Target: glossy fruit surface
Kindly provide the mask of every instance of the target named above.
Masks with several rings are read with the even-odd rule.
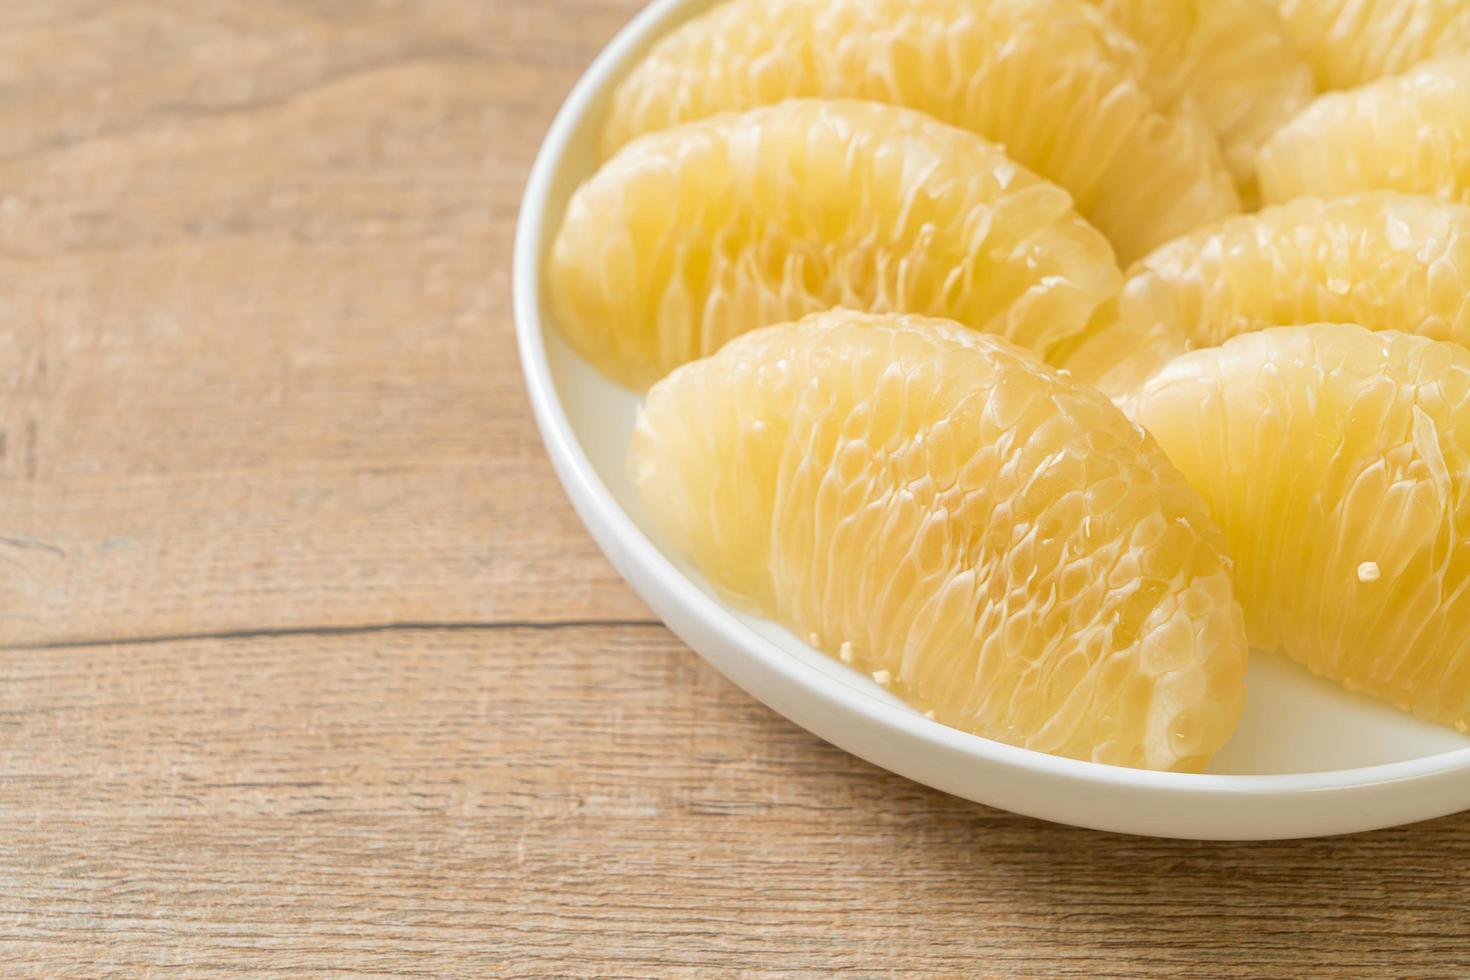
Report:
[[[854,98],[908,106],[1002,144],[1016,161],[1069,190],[1081,212],[1108,236],[1126,262],[1173,236],[1240,207],[1213,132],[1199,117],[1164,112],[1138,46],[1100,14],[1077,0],[729,0],[665,36],[616,90],[602,144],[609,153],[638,135],[691,120],[795,97]]]
[[[1149,439],[1100,394],[1061,376],[1016,347],[950,323],[911,317],[880,317],[837,311],[743,335],[712,357],[681,368],[650,390],[630,450],[634,481],[656,523],[728,599],[773,617],[817,647],[865,671],[945,724],[1041,751],[1121,765],[1161,769],[1199,769],[1230,735],[1242,706],[1246,646],[1218,536],[1199,499]]]
[[[1354,90],[1321,96],[1270,138],[1258,154],[1258,173],[1264,201],[1272,204],[1302,196],[1332,197],[1368,190],[1389,190],[1430,195],[1470,205],[1470,56],[1424,64],[1405,75],[1392,77]]]
[[[1458,345],[1390,331],[1372,332],[1356,326],[1322,325],[1264,330],[1177,359],[1147,383],[1135,405],[1136,415],[1204,497],[1226,534],[1253,646],[1284,650],[1314,671],[1435,721],[1465,729],[1470,719],[1470,353]]]
[[[1316,96],[1311,68],[1296,49],[1278,13],[1259,0],[1089,0],[1142,47],[1154,89],[1172,112],[1192,104],[1218,137],[1226,161],[1244,197],[1253,198],[1256,192],[1255,155],[1265,140]]]
[[[1405,72],[1421,62],[1437,57],[1470,54],[1470,7],[1461,0],[1275,0],[1295,44],[1309,58],[1322,90],[1346,89]]]
[[[1329,200],[1304,198],[1202,229],[1169,243],[1131,268],[1121,295],[1100,310],[1091,329],[1058,359],[1081,379],[1098,385],[1116,398],[1124,395],[1173,358],[1190,349],[1216,346],[1233,336],[1270,327],[1344,321],[1375,329],[1392,329],[1470,345],[1470,207],[1421,196],[1374,192]]]
[[[617,381],[639,388],[749,329],[836,307],[944,316],[1042,352],[1077,332],[1122,279],[1107,241],[1073,210],[1067,193],[1012,162],[998,146],[912,111],[877,103],[798,100],[650,134],[625,148],[575,194],[551,251],[547,287],[561,330],[584,356]]]

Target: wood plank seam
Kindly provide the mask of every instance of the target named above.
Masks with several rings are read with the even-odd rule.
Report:
[[[583,628],[663,628],[662,622],[655,619],[592,618],[559,620],[431,621],[410,621],[367,624],[243,629],[148,635],[144,636],[51,641],[38,643],[0,644],[1,652],[153,645],[190,641],[317,636],[364,635],[405,632],[468,632],[522,629],[546,631]]]

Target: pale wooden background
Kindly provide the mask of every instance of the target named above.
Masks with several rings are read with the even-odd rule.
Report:
[[[1290,843],[1198,844],[1123,838],[1053,826],[960,802],[876,770],[798,730],[723,681],[664,631],[600,558],[557,489],[526,409],[511,336],[508,253],[522,181],[542,132],[575,77],[638,4],[630,0],[3,0],[0,22],[0,970],[7,975],[334,972],[399,974],[809,972],[824,968],[1008,975],[1463,976],[1470,970],[1470,815],[1353,838]]]

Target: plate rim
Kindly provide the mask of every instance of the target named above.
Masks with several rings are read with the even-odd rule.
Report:
[[[1406,760],[1318,772],[1243,775],[1164,772],[1128,768],[1062,757],[1003,743],[934,723],[911,711],[885,703],[847,685],[836,684],[758,635],[678,570],[641,531],[613,497],[582,448],[557,393],[544,340],[541,264],[549,236],[546,221],[550,192],[569,143],[597,98],[638,50],[675,21],[709,4],[709,0],[655,0],[625,25],[578,80],[556,114],[539,149],[524,188],[514,236],[512,262],[512,302],[518,352],[531,405],[546,450],[573,507],[606,556],[635,591],[657,609],[667,603],[684,608],[728,644],[806,695],[881,728],[892,729],[935,750],[974,756],[991,765],[1098,787],[1159,791],[1208,798],[1357,791],[1408,781],[1416,782],[1470,770],[1470,746]],[[690,643],[701,659],[710,659]]]

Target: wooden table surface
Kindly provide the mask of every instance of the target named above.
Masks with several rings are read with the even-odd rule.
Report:
[[[4,0],[0,23],[0,973],[75,976],[237,973],[809,973],[823,969],[1008,975],[1465,976],[1470,969],[1470,814],[1353,838],[1219,845],[1134,839],[1043,824],[931,792],[842,754],[750,700],[668,635],[600,557],[558,489],[528,414],[512,338],[509,250],[522,183],[544,128],[575,77],[638,5],[630,0]]]

